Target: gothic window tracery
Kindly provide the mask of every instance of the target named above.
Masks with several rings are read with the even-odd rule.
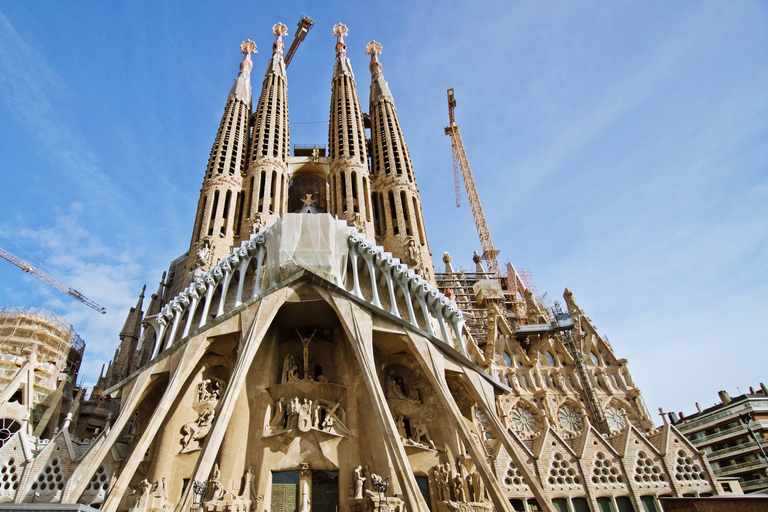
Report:
[[[519,432],[524,433],[533,433],[536,427],[536,419],[532,412],[526,407],[520,406],[513,409],[510,414],[510,419],[514,429]]]
[[[605,413],[606,419],[610,428],[612,432],[618,432],[622,430],[626,426],[625,413],[624,409],[620,407],[616,406],[611,406],[606,409]]]
[[[577,410],[570,406],[563,406],[558,413],[558,419],[562,428],[567,431],[573,433],[577,433],[581,431],[584,425],[584,421],[581,415]]]

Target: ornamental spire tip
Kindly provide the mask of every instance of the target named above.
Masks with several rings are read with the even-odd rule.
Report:
[[[337,39],[336,50],[337,54],[346,55],[346,45],[343,38],[347,36],[348,32],[347,26],[341,23],[337,23],[333,28],[333,34]]]
[[[279,22],[272,26],[272,33],[276,36],[276,40],[273,44],[273,54],[283,56],[284,44],[282,41],[282,37],[287,34],[287,28],[285,24]]]
[[[258,53],[256,49],[256,44],[252,40],[248,39],[241,43],[240,48],[242,54],[248,55]]]
[[[382,51],[382,46],[378,41],[373,40],[366,45],[365,50],[365,55],[380,55]]]

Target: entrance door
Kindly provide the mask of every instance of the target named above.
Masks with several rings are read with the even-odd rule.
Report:
[[[283,472],[272,472],[271,502],[270,512],[297,512],[299,475],[298,471],[287,471]]]
[[[339,508],[338,471],[322,471],[312,470],[312,489],[311,508],[312,512],[337,512]]]

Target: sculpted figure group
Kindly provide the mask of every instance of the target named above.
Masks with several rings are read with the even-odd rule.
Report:
[[[454,471],[448,462],[444,464],[438,464],[433,470],[433,477],[435,481],[438,501],[449,502],[447,501],[464,502],[485,502],[485,491],[483,481],[478,472],[467,473],[465,467],[459,463],[460,471]],[[467,490],[471,494],[467,497]]]
[[[287,401],[281,397],[275,403],[273,416],[269,424],[269,429],[272,433],[289,430],[297,429],[303,432],[313,429],[344,436],[349,436],[350,432],[346,424],[346,414],[344,408],[340,404],[320,399],[314,401],[306,398],[302,399],[295,397]]]

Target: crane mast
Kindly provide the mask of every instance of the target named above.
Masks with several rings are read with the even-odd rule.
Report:
[[[0,249],[0,257],[10,262],[26,272],[34,276],[91,308],[103,314],[106,314],[106,308],[89,299],[76,290],[50,276],[1,248]]]
[[[450,126],[445,127],[445,134],[450,135],[452,144],[455,183],[456,187],[457,206],[460,206],[459,193],[459,180],[458,176],[460,171],[464,182],[483,251],[483,258],[486,262],[489,270],[495,277],[503,277],[497,258],[498,250],[494,249],[483,211],[458,127],[455,122],[454,111],[456,104],[453,88],[447,90]]]
[[[286,69],[289,65],[299,46],[306,36],[308,32],[314,24],[314,22],[309,16],[303,15],[301,19],[299,20],[297,30],[291,45],[284,58]]]

